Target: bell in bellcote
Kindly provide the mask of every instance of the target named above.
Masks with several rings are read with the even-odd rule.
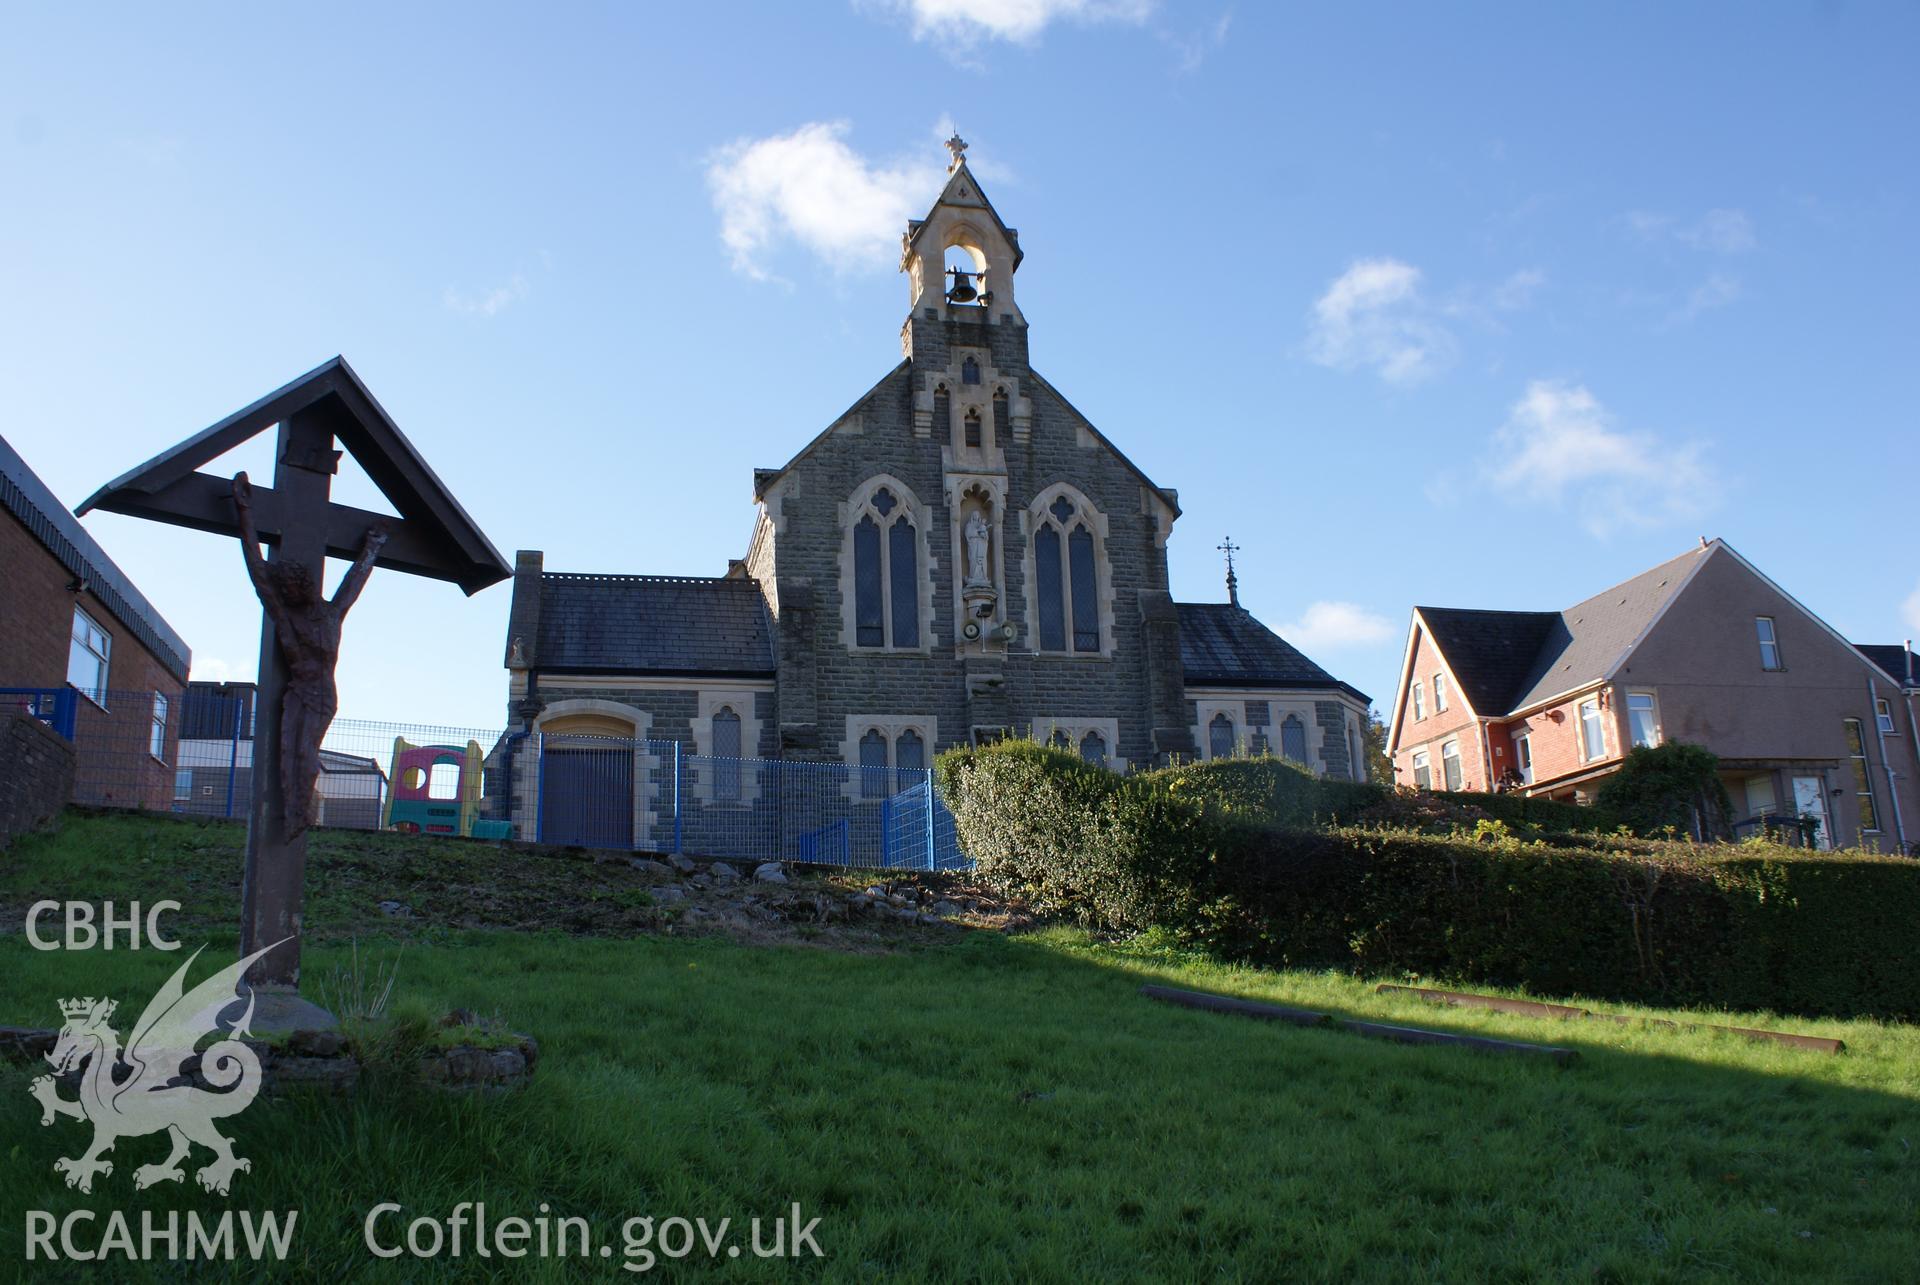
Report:
[[[956,304],[969,304],[975,302],[979,296],[973,282],[974,274],[959,268],[948,269],[954,281],[947,295],[948,302]]]

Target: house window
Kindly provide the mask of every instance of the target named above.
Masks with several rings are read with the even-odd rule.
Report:
[[[1772,815],[1777,807],[1777,799],[1773,779],[1770,775],[1755,775],[1744,779],[1744,793],[1747,816],[1752,817]]]
[[[910,503],[903,503],[891,488],[882,484],[858,508],[852,531],[854,623],[854,645],[864,648],[914,648],[920,645],[919,533]]]
[[[182,801],[190,799],[192,794],[193,774],[192,769],[178,769],[175,774],[174,793],[175,800]]]
[[[1654,697],[1649,693],[1629,693],[1628,698],[1628,714],[1632,744],[1637,747],[1650,747],[1658,744],[1659,738]]]
[[[1084,761],[1102,767],[1107,766],[1108,752],[1105,740],[1099,733],[1090,731],[1083,736],[1080,745],[1080,755]]]
[[[1875,698],[1876,721],[1879,732],[1886,734],[1894,734],[1896,730],[1890,702],[1885,698]]]
[[[1432,677],[1432,687],[1436,713],[1447,712],[1448,706],[1444,675],[1436,672]]]
[[[1441,751],[1445,787],[1449,792],[1462,790],[1464,781],[1458,740],[1450,740],[1442,744]]]
[[[1861,830],[1866,833],[1877,833],[1880,829],[1872,786],[1869,757],[1861,720],[1848,718],[1844,722],[1851,770],[1859,807]]]
[[[154,692],[152,698],[152,709],[149,748],[151,756],[164,762],[167,736],[167,725],[169,706],[169,699],[161,692]]]
[[[1232,756],[1236,742],[1235,729],[1232,721],[1226,713],[1216,713],[1209,725],[1209,757],[1215,759],[1227,758]]]
[[[1513,739],[1515,754],[1515,768],[1523,785],[1533,784],[1533,763],[1531,753],[1530,734],[1525,731],[1515,735]]]
[[[1775,618],[1768,616],[1758,616],[1756,620],[1757,637],[1763,669],[1771,671],[1783,669],[1777,637]]]
[[[1033,537],[1040,647],[1042,651],[1064,652],[1070,649],[1076,653],[1093,653],[1101,651],[1100,610],[1097,595],[1096,552],[1092,513],[1087,506],[1061,494],[1048,505]]]
[[[67,682],[104,709],[107,693],[111,638],[84,610],[76,607],[73,618]]]
[[[1304,725],[1297,715],[1288,713],[1282,722],[1280,740],[1282,756],[1287,759],[1304,766],[1308,763],[1306,730]]]
[[[1605,756],[1604,728],[1597,699],[1579,703],[1578,711],[1581,733],[1583,761],[1592,762]]]
[[[1430,756],[1425,750],[1413,752],[1412,759],[1414,785],[1421,790],[1431,789],[1432,783]]]
[[[1422,683],[1416,682],[1412,685],[1411,699],[1413,721],[1422,721],[1425,717],[1424,690]]]
[[[714,712],[711,718],[712,749],[714,782],[713,794],[717,801],[731,802],[739,800],[741,789],[742,719],[731,706],[724,706]]]

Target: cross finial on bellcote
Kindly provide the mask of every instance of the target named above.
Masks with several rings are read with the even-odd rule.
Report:
[[[1230,604],[1238,607],[1237,588],[1237,579],[1234,566],[1234,554],[1243,548],[1234,544],[1229,536],[1224,539],[1222,544],[1215,547],[1226,555],[1226,581]]]
[[[958,167],[963,161],[968,144],[955,132],[944,144],[951,157],[949,168],[950,172]]]

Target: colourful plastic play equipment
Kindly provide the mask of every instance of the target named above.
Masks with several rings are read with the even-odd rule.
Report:
[[[482,756],[478,742],[470,740],[464,749],[449,745],[414,745],[396,736],[391,765],[389,794],[383,822],[385,828],[404,832],[491,838],[504,837],[496,831],[511,828],[504,822],[482,820],[479,816],[483,787]]]

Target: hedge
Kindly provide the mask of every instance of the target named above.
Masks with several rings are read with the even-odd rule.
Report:
[[[1027,896],[1039,910],[1118,932],[1159,927],[1223,956],[1271,965],[1336,966],[1364,973],[1523,987],[1540,993],[1645,1002],[1920,1020],[1920,861],[1862,853],[1818,853],[1766,844],[1697,845],[1585,834],[1528,840],[1494,819],[1445,835],[1351,824],[1384,791],[1303,778],[1296,770],[1259,760],[1168,769],[1122,777],[1047,748],[1018,743],[943,755],[937,769],[963,845],[986,880]]]

